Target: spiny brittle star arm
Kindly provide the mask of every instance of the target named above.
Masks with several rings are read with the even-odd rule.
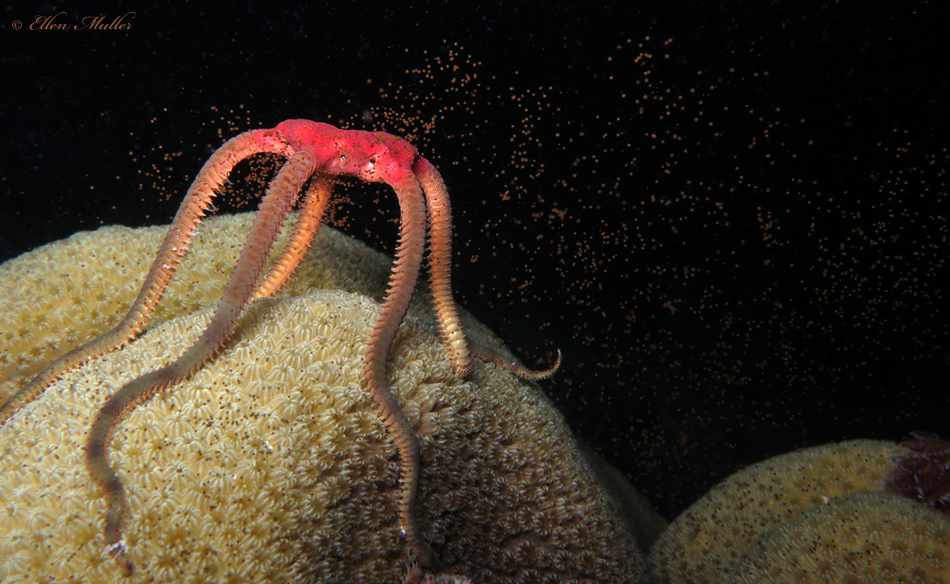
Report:
[[[179,209],[148,273],[140,292],[126,315],[116,327],[97,338],[64,354],[55,360],[8,400],[0,406],[0,427],[18,411],[41,395],[50,386],[67,373],[96,358],[118,349],[140,334],[146,327],[182,259],[186,255],[191,240],[218,189],[222,186],[233,167],[244,158],[257,153],[268,152],[290,157],[295,151],[270,130],[253,130],[234,137],[219,148],[205,164],[193,182]]]
[[[452,575],[440,574],[436,575],[430,574],[424,574],[422,570],[418,564],[412,564],[409,569],[405,577],[403,584],[471,584],[471,581],[466,577],[458,575]]]
[[[315,239],[319,232],[322,218],[325,213],[332,195],[333,182],[329,179],[315,176],[302,202],[299,206],[300,210],[292,233],[280,256],[255,293],[253,299],[272,296],[278,292],[294,273]]]
[[[430,282],[442,343],[456,374],[461,377],[467,375],[471,366],[471,362],[466,335],[454,301],[451,284],[452,236],[452,213],[447,189],[437,169],[426,158],[418,157],[413,166],[413,170],[424,192],[428,209]]]
[[[470,371],[472,357],[498,365],[522,378],[536,380],[547,378],[558,369],[561,361],[560,350],[554,365],[544,370],[533,370],[505,357],[494,350],[468,339],[456,307],[451,289],[452,229],[452,215],[447,189],[437,169],[426,158],[418,157],[412,168],[424,191],[428,208],[429,240],[430,253],[429,259],[431,286],[443,346],[458,376],[464,376]]]
[[[124,414],[162,389],[180,382],[189,376],[218,351],[233,331],[251,299],[258,279],[283,222],[304,183],[314,170],[314,160],[308,151],[296,152],[282,168],[270,186],[260,206],[236,266],[211,321],[194,345],[173,363],[135,379],[122,387],[108,399],[95,418],[86,443],[86,465],[93,479],[102,486],[107,495],[107,509],[105,535],[107,549],[119,565],[128,572],[134,568],[127,555],[122,536],[122,525],[128,510],[125,488],[108,461],[108,448],[113,432]]]
[[[415,430],[399,406],[389,386],[386,374],[387,361],[397,330],[407,311],[418,277],[425,247],[426,209],[419,185],[414,176],[408,173],[400,177],[387,181],[397,194],[401,210],[400,239],[387,294],[368,342],[369,350],[364,362],[364,381],[379,415],[396,442],[400,457],[401,467],[399,514],[400,524],[410,548],[419,561],[427,565],[434,565],[434,554],[421,536],[415,505],[416,494],[419,477],[419,446]]]
[[[560,349],[557,350],[557,357],[554,364],[548,368],[543,370],[535,370],[529,369],[517,362],[510,359],[493,349],[470,340],[470,345],[472,356],[482,361],[496,364],[522,378],[532,380],[540,380],[551,376],[557,371],[560,365],[562,356]]]

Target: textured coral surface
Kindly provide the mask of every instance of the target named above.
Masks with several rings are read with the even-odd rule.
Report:
[[[360,385],[364,348],[388,274],[388,259],[326,228],[310,257],[282,296],[257,302],[222,353],[187,382],[161,393],[126,416],[113,438],[111,460],[129,491],[131,512],[125,532],[135,574],[127,581],[102,548],[105,499],[82,465],[83,441],[97,407],[123,383],[177,356],[196,338],[240,248],[250,217],[243,215],[210,221],[167,299],[163,320],[134,343],[69,374],[0,428],[0,580],[7,582],[274,582],[396,582],[405,573],[409,559],[396,520],[398,461],[396,450]],[[420,436],[423,453],[420,501],[422,530],[440,556],[445,571],[467,575],[475,582],[629,582],[636,578],[640,563],[634,540],[577,449],[562,419],[540,390],[493,365],[477,363],[468,378],[456,378],[444,357],[429,306],[418,298],[394,345],[389,375],[399,401]],[[0,267],[2,375],[14,389],[56,354],[96,334],[121,317],[162,236],[162,229],[105,228],[39,249]],[[466,316],[473,337],[499,347],[482,327]]]
[[[857,440],[805,449],[768,459],[731,475],[674,520],[655,544],[649,556],[649,579],[651,583],[790,582],[911,582],[950,583],[950,520],[920,503],[883,493],[884,478],[895,466],[894,460],[910,451],[889,441]]]
[[[854,582],[939,584],[950,581],[950,520],[927,507],[905,497],[879,492],[862,492],[834,498],[827,504],[816,506],[765,534],[752,546],[730,583],[760,583],[767,584],[790,583]]]

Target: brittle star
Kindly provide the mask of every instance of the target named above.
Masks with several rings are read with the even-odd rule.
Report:
[[[553,366],[543,371],[530,370],[467,338],[452,295],[450,277],[452,225],[451,208],[446,187],[437,169],[406,141],[388,133],[347,130],[307,120],[287,120],[275,128],[249,131],[230,139],[209,158],[188,190],[130,311],[114,329],[58,358],[0,407],[0,425],[70,371],[131,342],[143,332],[167,288],[215,194],[238,162],[257,153],[272,153],[288,158],[268,187],[236,265],[212,319],[195,344],[173,363],[138,377],[115,392],[98,411],[86,442],[86,465],[92,477],[105,489],[108,504],[105,530],[106,548],[120,567],[132,571],[121,528],[129,510],[124,486],[108,462],[108,448],[113,432],[125,413],[161,390],[183,381],[211,359],[233,332],[251,301],[275,294],[295,271],[315,238],[332,193],[333,179],[344,176],[388,184],[397,194],[401,214],[400,237],[387,292],[371,334],[364,362],[363,382],[378,413],[396,442],[401,464],[399,522],[412,554],[425,566],[435,565],[434,555],[420,533],[415,507],[419,470],[419,447],[414,429],[398,405],[386,379],[385,368],[395,335],[405,316],[417,282],[428,232],[432,291],[442,343],[457,376],[468,374],[472,358],[494,363],[526,379],[542,379],[554,373],[560,364],[560,351]],[[309,179],[310,185],[306,190],[288,243],[268,274],[263,268],[283,223]]]

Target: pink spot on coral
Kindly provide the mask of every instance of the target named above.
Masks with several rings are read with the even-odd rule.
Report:
[[[927,432],[912,432],[914,439],[900,444],[913,452],[895,460],[897,466],[885,479],[884,487],[886,491],[906,496],[923,503],[950,517],[950,443],[941,439],[935,434]]]

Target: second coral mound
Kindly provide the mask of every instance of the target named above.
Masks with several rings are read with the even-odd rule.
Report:
[[[876,582],[950,583],[950,521],[947,517],[911,499],[883,492],[886,477],[896,466],[895,460],[910,453],[905,447],[884,441],[858,440],[815,447],[771,458],[746,468],[724,480],[670,524],[654,546],[648,559],[650,583],[765,583]]]

